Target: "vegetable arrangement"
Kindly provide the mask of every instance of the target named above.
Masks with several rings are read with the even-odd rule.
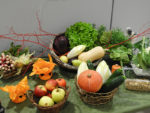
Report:
[[[128,39],[128,36],[125,36],[122,30],[117,28],[118,29],[113,29],[109,31],[109,30],[107,31],[105,27],[106,26],[101,25],[98,31],[99,31],[99,36],[100,46],[101,44],[104,48],[105,47],[107,46],[108,48],[115,44],[117,44],[121,42],[126,41]],[[111,54],[109,55],[111,59],[115,61],[120,61],[118,62],[122,61],[125,64],[129,64],[132,57],[132,45],[130,41],[129,41],[125,42],[122,44],[109,49],[108,52]]]
[[[66,55],[68,56],[64,56],[64,55],[60,57],[60,60],[65,63],[68,63],[69,59],[74,59],[72,60],[71,60],[71,64],[74,64],[72,65],[78,67],[81,63],[83,61],[88,62],[86,61],[90,61],[92,62],[101,58],[105,55],[105,51],[102,47],[98,46],[86,52],[82,52],[86,49],[86,46],[84,45],[79,45],[70,50],[70,52]]]
[[[123,75],[121,67],[117,69],[112,73],[109,68],[109,67],[105,61],[104,60],[100,62],[97,67],[96,70],[92,70],[90,69],[92,64],[91,63],[91,62],[86,63],[87,62],[82,62],[78,69],[77,74],[77,83],[81,89],[82,89],[88,92],[107,92],[111,91],[116,88],[120,86],[124,81],[126,79],[125,75]],[[91,64],[89,65],[88,63],[89,63]]]
[[[101,58],[105,57],[107,51],[109,58],[110,59],[114,61],[121,62],[124,64],[129,64],[131,59],[132,59],[133,54],[132,53],[132,45],[130,41],[125,41],[129,38],[127,34],[127,37],[122,30],[117,28],[111,30],[107,30],[105,26],[103,25],[101,25],[97,30],[92,24],[84,22],[77,22],[66,29],[65,33],[59,36],[60,37],[56,36],[56,37],[53,44],[53,48],[56,50],[56,54],[60,55],[60,60],[65,63],[67,63],[77,67],[81,64],[81,61],[85,61],[86,63],[89,59],[92,62],[94,62]],[[115,44],[122,43],[120,42],[125,42],[120,45],[114,46],[116,47],[110,47]],[[66,54],[67,52],[67,56]]]
[[[0,58],[0,73],[2,78],[5,74],[6,74],[10,73],[14,71],[18,71],[16,73],[16,75],[19,75],[21,72],[24,66],[26,66],[31,63],[35,61],[37,59],[31,58],[34,53],[29,53],[29,49],[27,48],[22,49],[21,46],[22,45],[14,45],[14,43],[11,43],[10,47],[9,49],[2,52]]]

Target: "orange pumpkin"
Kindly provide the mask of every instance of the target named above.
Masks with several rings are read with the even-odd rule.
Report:
[[[79,75],[78,80],[78,84],[80,88],[88,92],[96,92],[100,90],[102,86],[102,79],[101,75],[97,72],[93,70],[88,70],[84,71]]]

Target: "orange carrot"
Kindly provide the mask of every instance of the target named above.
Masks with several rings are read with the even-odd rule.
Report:
[[[112,73],[118,69],[122,68],[121,67],[120,65],[116,64],[114,65],[112,65],[112,71],[111,69]]]

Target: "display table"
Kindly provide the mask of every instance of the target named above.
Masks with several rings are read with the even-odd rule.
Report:
[[[103,105],[96,106],[88,105],[81,101],[75,86],[74,78],[76,74],[76,72],[67,71],[57,66],[54,71],[53,79],[54,78],[61,77],[63,76],[67,82],[67,84],[71,86],[71,91],[68,100],[66,104],[60,113],[125,113],[125,112],[129,113],[129,112],[133,113],[138,110],[143,109],[150,107],[150,93],[148,92],[143,92],[129,91],[125,89],[124,84],[122,84],[119,88],[112,101],[107,104]],[[36,107],[34,107],[28,99],[24,102],[19,104],[12,103],[9,98],[9,94],[0,90],[0,99],[2,103],[6,110],[5,113],[39,113],[39,112]],[[41,80],[38,77],[34,76],[33,77],[29,77],[28,81],[31,89],[35,89],[33,88],[38,84],[43,84],[46,82]],[[9,85],[16,85],[21,79],[14,80],[12,79],[10,80],[5,81],[1,80],[0,82],[0,86]]]

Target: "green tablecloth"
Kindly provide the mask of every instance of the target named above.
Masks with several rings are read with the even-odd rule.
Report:
[[[112,101],[107,104],[103,105],[95,106],[88,105],[81,101],[79,97],[78,93],[75,86],[74,79],[74,78],[76,74],[77,73],[73,72],[66,71],[58,67],[56,67],[54,71],[54,75],[53,78],[57,78],[58,76],[61,77],[65,78],[67,80],[67,84],[71,86],[71,91],[67,102],[63,109],[62,109],[60,113],[123,113],[128,112],[126,113],[132,112],[132,113],[137,110],[147,108],[145,107],[150,107],[150,93],[142,92],[129,91],[125,89],[124,84],[120,86]],[[6,113],[39,113],[36,108],[36,107],[33,106],[28,99],[25,102],[18,104],[13,103],[10,101],[8,93],[1,91],[0,92],[0,99],[2,103],[6,110]],[[34,90],[35,85],[39,84],[43,84],[46,82],[41,80],[35,76],[36,77],[31,77],[27,80],[29,80],[29,84],[32,90],[33,88]],[[18,80],[0,81],[0,86],[8,85],[17,84],[21,79]]]

